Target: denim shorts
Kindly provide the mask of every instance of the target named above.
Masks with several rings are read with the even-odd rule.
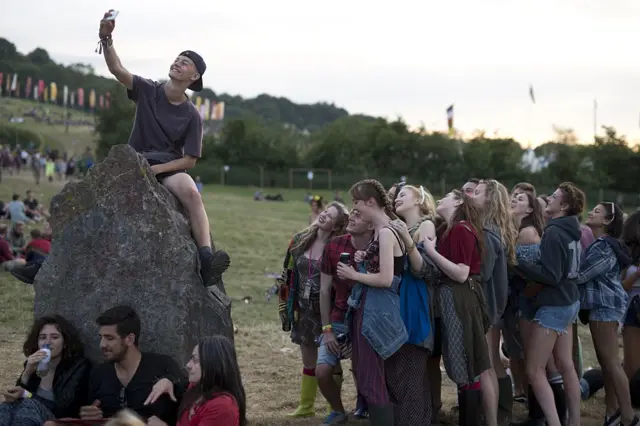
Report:
[[[532,299],[527,297],[523,295],[520,295],[519,304],[519,318],[529,321],[533,321],[535,317],[537,309],[534,305]]]
[[[625,316],[625,311],[618,310],[610,308],[604,307],[599,307],[589,310],[589,322],[614,322],[618,323],[622,322]]]
[[[555,331],[559,334],[565,334],[572,323],[576,321],[580,307],[580,302],[577,301],[572,304],[567,306],[542,306],[537,309],[533,321],[544,328]]]
[[[640,328],[640,295],[636,294],[630,298],[628,309],[624,318],[624,326],[628,326],[633,327]]]
[[[340,362],[340,358],[331,352],[323,342],[323,334],[318,339],[318,344],[319,344],[317,361],[316,365],[325,364],[333,366],[337,366]],[[332,323],[332,329],[336,337],[341,334],[344,334],[346,331],[346,327],[344,323]]]

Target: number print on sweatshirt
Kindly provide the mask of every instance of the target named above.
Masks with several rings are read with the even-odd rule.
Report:
[[[582,248],[579,241],[572,241],[568,246],[569,254],[571,262],[570,268],[567,274],[567,279],[574,279],[578,277],[580,266],[580,261]]]

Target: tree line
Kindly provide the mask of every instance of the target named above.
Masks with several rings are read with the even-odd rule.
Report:
[[[288,169],[332,169],[334,188],[347,188],[357,179],[374,176],[388,185],[404,176],[411,181],[424,183],[440,193],[441,183],[446,182],[447,188],[460,185],[472,177],[492,177],[508,185],[526,180],[548,192],[561,181],[573,181],[595,196],[598,190],[607,191],[608,200],[621,192],[636,206],[638,202],[637,178],[640,174],[640,152],[637,147],[631,147],[623,135],[619,135],[613,127],[603,126],[603,136],[597,137],[594,144],[580,144],[572,130],[557,128],[553,139],[529,151],[514,139],[494,137],[478,132],[468,140],[450,139],[447,134],[423,129],[412,131],[402,119],[389,120],[349,114],[310,132],[302,132],[294,126],[271,122],[254,116],[225,120],[219,133],[205,136],[203,144],[203,156],[193,172],[209,183],[219,182],[222,168],[225,164],[233,169],[253,170],[252,175],[236,182],[248,185],[258,185],[257,171],[260,167],[267,172],[265,186],[288,186]],[[127,99],[123,89],[112,88],[113,101],[111,110],[100,111],[97,116],[98,156],[105,156],[112,145],[127,142],[134,113],[134,104]]]

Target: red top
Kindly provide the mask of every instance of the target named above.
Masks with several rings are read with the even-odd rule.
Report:
[[[477,239],[477,234],[471,225],[464,221],[462,221],[453,225],[449,232],[444,236],[438,245],[438,252],[443,256],[452,262],[458,264],[467,264],[470,268],[470,275],[478,275],[481,271],[481,256],[478,248]]]
[[[211,399],[203,403],[196,403],[195,406],[185,411],[176,426],[239,426],[240,422],[240,417],[238,405],[234,397],[228,394],[224,393],[218,395]]]
[[[14,258],[11,246],[10,245],[3,237],[0,237],[0,264],[1,264],[7,261],[13,260]]]
[[[26,246],[25,251],[27,251],[30,249],[44,255],[49,254],[51,247],[51,242],[44,238],[38,238],[30,241]]]
[[[332,323],[335,322],[339,323],[344,322],[344,316],[348,308],[347,301],[350,295],[354,282],[340,279],[337,275],[337,266],[340,260],[341,253],[350,253],[350,265],[355,267],[354,256],[356,250],[352,243],[352,239],[351,235],[347,234],[341,236],[335,237],[328,242],[325,246],[321,262],[321,273],[328,275],[332,275],[333,279],[334,300],[330,319]]]

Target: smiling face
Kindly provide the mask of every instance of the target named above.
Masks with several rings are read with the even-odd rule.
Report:
[[[545,209],[545,213],[551,218],[560,217],[563,213],[563,195],[562,191],[558,188],[547,200],[548,201],[547,205]]]
[[[407,188],[403,188],[399,193],[396,198],[394,202],[396,213],[401,216],[403,212],[407,212],[414,208],[419,208],[419,202],[414,191]]]
[[[317,221],[319,228],[325,231],[330,232],[334,230],[339,213],[335,206],[331,206],[319,214]]]
[[[119,362],[124,359],[130,347],[134,346],[135,339],[135,335],[131,334],[123,338],[118,334],[116,325],[101,326],[99,331],[100,339],[100,348],[102,351],[104,359],[109,362]]]
[[[64,347],[65,342],[63,337],[57,326],[53,324],[46,324],[41,330],[38,337],[38,346],[41,350],[45,345],[49,345],[51,352],[51,358],[54,359],[59,358],[62,354]]]
[[[373,230],[373,225],[369,222],[363,219],[362,216],[358,210],[353,209],[349,215],[348,224],[346,230],[349,233],[353,235],[361,235]]]
[[[586,225],[592,228],[604,228],[611,223],[611,218],[607,218],[608,214],[606,208],[602,204],[598,204],[589,212],[587,216]]]
[[[199,347],[200,346],[196,345],[192,352],[192,356],[186,366],[188,374],[188,379],[190,383],[199,383],[202,377],[202,372],[200,360],[199,355]]]
[[[462,187],[462,191],[469,197],[473,196],[475,190],[478,185],[474,182],[468,181],[470,182],[466,182]]]
[[[514,216],[522,218],[532,213],[533,209],[529,202],[529,198],[526,193],[522,192],[517,193],[512,197],[510,205],[511,211]]]
[[[169,78],[176,81],[185,82],[192,82],[196,81],[200,77],[194,63],[191,59],[185,56],[178,56],[171,65],[169,74]]]

